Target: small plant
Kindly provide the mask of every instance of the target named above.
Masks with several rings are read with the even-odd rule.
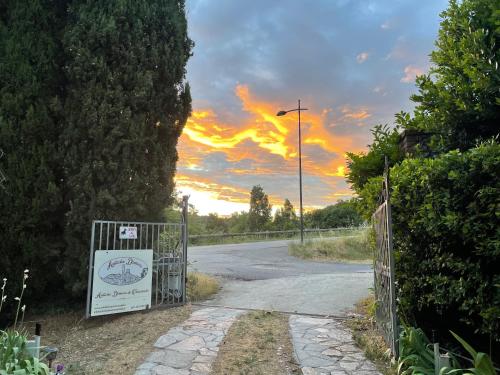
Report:
[[[26,283],[30,272],[26,269],[23,273],[21,294],[13,300],[17,302],[17,306],[13,329],[0,330],[0,375],[49,375],[50,373],[48,366],[35,357],[29,354],[27,350],[27,335],[16,330],[18,324],[20,312],[21,316],[20,325],[22,325],[26,306],[22,304],[22,300],[26,287]],[[4,277],[1,289],[0,312],[7,297],[5,293],[5,288],[8,280]]]
[[[454,332],[450,331],[455,338],[464,348],[471,356],[472,362],[474,366],[473,368],[463,369],[450,369],[451,371],[446,374],[460,374],[459,371],[463,371],[463,374],[468,375],[468,374],[485,375],[496,375],[497,373],[492,362],[490,357],[486,354],[481,352],[477,352],[463,339]]]
[[[434,360],[434,353],[429,340],[425,334],[421,329],[408,326],[403,326],[403,330],[401,332],[399,342],[399,347],[400,357],[398,361],[397,372],[401,375],[421,374],[426,375],[435,375]]]
[[[407,326],[404,326],[401,332],[399,344],[400,354],[397,370],[399,375],[435,375],[435,362],[434,351],[429,340],[421,329]],[[457,360],[451,354],[450,359],[451,367],[443,367],[439,369],[439,375],[496,375],[496,371],[490,358],[487,354],[475,351],[468,343],[455,333],[451,332],[454,337],[459,341],[464,348],[471,356],[474,367],[466,369],[462,368]]]
[[[21,325],[24,320],[24,314],[26,306],[27,305],[21,305],[24,292],[27,286],[26,282],[29,276],[28,277],[29,270],[25,269],[23,274],[23,278],[21,292],[20,296],[13,299],[17,301],[17,306],[14,324],[14,329],[16,329],[20,310],[22,313]]]

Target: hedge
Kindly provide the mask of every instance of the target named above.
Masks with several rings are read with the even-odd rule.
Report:
[[[407,159],[391,169],[394,244],[396,263],[397,294],[400,318],[424,328],[444,332],[453,329],[471,337],[481,337],[480,342],[485,343],[487,338],[500,341],[500,144],[491,142],[463,152],[453,151],[434,158]]]

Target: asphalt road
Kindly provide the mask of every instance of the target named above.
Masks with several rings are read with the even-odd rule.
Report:
[[[288,255],[288,241],[270,241],[238,244],[190,247],[188,251],[188,259],[191,269],[220,277],[222,281],[222,289],[214,299],[206,302],[208,304],[240,308],[253,308],[291,312],[341,316],[351,309],[356,301],[366,296],[373,283],[373,272],[370,265],[331,263],[306,261]]]

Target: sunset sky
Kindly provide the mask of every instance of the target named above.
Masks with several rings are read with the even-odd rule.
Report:
[[[376,1],[322,0],[244,0],[187,0],[187,11],[190,36],[195,42],[194,53],[186,69],[193,99],[193,113],[186,126],[179,142],[179,158],[176,182],[177,190],[190,195],[190,201],[202,215],[213,211],[225,216],[235,211],[249,210],[249,192],[253,185],[261,184],[274,206],[281,205],[286,197],[298,208],[298,136],[296,111],[276,118],[277,111],[296,108],[298,98],[309,110],[302,115],[304,205],[306,209],[322,207],[350,197],[352,193],[344,179],[346,151],[362,152],[370,141],[370,128],[377,123],[392,123],[395,112],[411,109],[410,94],[416,91],[414,84],[415,75],[428,71],[430,54],[439,26],[439,13],[447,7],[447,1],[381,0]]]

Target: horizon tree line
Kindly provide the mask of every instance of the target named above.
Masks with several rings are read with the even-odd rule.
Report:
[[[284,199],[283,205],[276,209],[273,216],[272,206],[268,196],[261,185],[254,185],[250,191],[249,210],[236,212],[227,217],[220,216],[215,212],[200,216],[194,205],[190,204],[189,217],[189,231],[190,235],[205,234],[241,233],[248,232],[297,230],[300,228],[299,218],[293,205],[288,198]],[[360,226],[364,221],[356,210],[356,202],[354,198],[346,201],[341,200],[324,208],[312,210],[304,214],[305,227],[311,229],[324,229],[340,227]],[[175,205],[167,208],[164,213],[164,220],[174,222],[179,220],[179,207]]]

